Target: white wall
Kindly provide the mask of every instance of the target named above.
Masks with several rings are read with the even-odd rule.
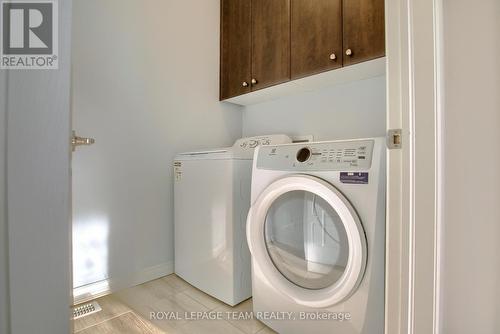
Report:
[[[441,269],[442,277],[441,327],[444,334],[496,333],[500,331],[500,46],[500,2],[496,0],[485,0],[474,2],[463,0],[444,0],[444,139],[444,230],[443,261]]]
[[[314,135],[316,140],[344,139],[348,138],[384,136],[386,125],[386,98],[385,77],[378,77],[362,81],[332,87],[318,91],[306,93],[246,107],[243,116],[243,132],[245,136],[275,133],[284,133],[292,135]]]
[[[3,70],[0,70],[0,333],[8,333],[8,251],[6,199],[6,152],[7,126],[6,119],[7,111],[7,71]]]
[[[75,240],[87,252],[75,261],[90,257],[93,261],[101,256],[104,262],[89,271],[102,271],[98,276],[85,276],[85,269],[74,280],[79,285],[110,276],[121,287],[171,271],[173,258],[173,202],[172,161],[176,153],[188,150],[231,145],[235,139],[241,136],[241,113],[238,107],[218,102],[219,40],[219,0],[104,0],[76,0],[74,6],[73,56],[73,103],[74,127],[80,135],[95,137],[96,143],[93,147],[80,149],[73,155]]]

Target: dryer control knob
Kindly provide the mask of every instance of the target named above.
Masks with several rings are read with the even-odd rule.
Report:
[[[309,148],[305,147],[303,148],[302,148],[298,151],[296,156],[297,160],[298,161],[303,163],[304,162],[308,161],[311,156],[311,151]]]

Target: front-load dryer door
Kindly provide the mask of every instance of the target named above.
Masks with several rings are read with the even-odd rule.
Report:
[[[254,260],[269,283],[299,304],[318,308],[331,306],[348,298],[357,288],[363,277],[366,265],[367,251],[365,234],[357,214],[351,204],[335,187],[321,179],[306,175],[293,175],[276,181],[264,190],[250,210],[247,225],[247,233],[248,243]]]

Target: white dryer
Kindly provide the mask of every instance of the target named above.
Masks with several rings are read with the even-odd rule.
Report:
[[[182,153],[176,157],[174,163],[175,261],[175,273],[197,288],[230,305],[235,305],[251,296],[250,256],[246,242],[245,223],[250,204],[251,172],[254,149],[260,145],[290,143],[291,139],[285,135],[272,135],[239,139],[232,147],[207,151]]]
[[[253,305],[256,316],[273,329],[283,334],[324,333],[355,334],[382,334],[384,330],[385,181],[385,138],[366,139],[259,147],[255,154],[252,183],[252,203],[247,222],[247,236],[252,258]]]

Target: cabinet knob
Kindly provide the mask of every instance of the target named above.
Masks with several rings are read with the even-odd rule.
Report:
[[[245,80],[242,84],[243,87],[248,87],[248,84]]]
[[[345,53],[347,56],[351,56],[353,53],[351,49],[347,49],[345,52]]]
[[[330,55],[330,59],[332,60],[336,60],[336,58],[337,58],[335,53],[333,53]]]
[[[254,78],[252,78],[251,83],[254,85],[258,83],[258,81]]]

